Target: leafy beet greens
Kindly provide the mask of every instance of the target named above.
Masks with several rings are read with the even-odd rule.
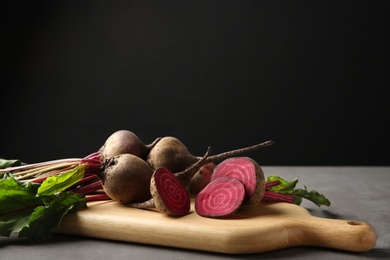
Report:
[[[65,214],[72,210],[75,210],[87,207],[85,195],[67,192],[66,189],[75,184],[82,179],[84,175],[85,165],[82,164],[75,168],[60,175],[47,178],[42,184],[33,183],[26,181],[18,181],[10,174],[5,173],[0,181],[0,236],[10,236],[11,234],[18,233],[20,238],[26,238],[34,243],[48,239],[51,235],[52,229],[58,225]]]
[[[295,178],[293,181],[289,182],[282,178],[278,176],[270,176],[266,179],[268,184],[273,183],[272,185],[268,185],[267,192],[271,192],[278,196],[279,194],[283,200],[283,194],[285,199],[291,198],[291,201],[286,201],[299,205],[302,203],[302,199],[306,199],[316,204],[319,208],[321,205],[330,206],[330,201],[323,195],[314,190],[307,190],[307,186],[303,186],[303,188],[297,189],[296,186],[298,182],[298,178]]]

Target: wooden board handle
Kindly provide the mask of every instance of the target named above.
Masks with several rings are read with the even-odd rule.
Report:
[[[289,246],[295,246],[302,245],[327,247],[336,249],[360,252],[364,252],[372,249],[375,245],[377,236],[373,228],[367,223],[359,221],[330,219],[318,218],[314,217],[306,219],[299,224],[299,228],[290,227],[288,230],[289,234]]]

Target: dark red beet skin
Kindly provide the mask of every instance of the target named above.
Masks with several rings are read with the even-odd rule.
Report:
[[[154,183],[159,196],[160,200],[158,200],[153,196],[155,199],[155,203],[158,208],[164,208],[164,205],[158,205],[158,203],[164,203],[166,208],[169,215],[182,215],[187,214],[190,210],[190,199],[187,191],[185,188],[172,172],[165,168],[160,168],[155,171],[153,178]]]
[[[245,195],[245,191],[244,187],[241,182],[236,179],[236,178],[225,176],[216,179],[210,182],[197,196],[195,202],[195,210],[200,216],[207,217],[211,217],[215,218],[227,216],[235,212],[239,209],[242,204]]]

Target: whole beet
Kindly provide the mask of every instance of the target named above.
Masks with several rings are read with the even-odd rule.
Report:
[[[126,204],[136,202],[142,202],[151,198],[150,187],[150,181],[154,171],[144,160],[135,155],[129,154],[121,154],[104,160],[99,175],[104,192],[112,199],[121,202],[122,204]]]
[[[180,140],[176,138],[171,136],[167,136],[160,139],[154,146],[150,151],[146,159],[147,163],[154,169],[162,168],[166,168],[174,173],[179,172],[184,170],[191,165],[198,161],[198,158],[194,156],[190,153],[188,149]]]
[[[108,137],[104,144],[99,150],[103,159],[107,159],[117,155],[124,154],[132,154],[137,156],[143,159],[146,159],[146,155],[148,154],[150,150],[160,139],[159,137],[153,142],[151,144],[145,145],[136,134],[128,130],[118,130]]]

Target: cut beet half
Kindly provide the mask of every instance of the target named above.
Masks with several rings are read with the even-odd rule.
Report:
[[[208,184],[197,196],[195,202],[195,211],[201,216],[205,217],[218,218],[227,216],[235,212],[239,209],[242,204],[245,195],[245,191],[244,187],[241,182],[234,178],[226,176],[224,177],[218,178]]]
[[[256,205],[261,201],[264,196],[265,190],[265,179],[264,174],[260,166],[253,159],[246,157],[234,157],[225,160],[218,164],[214,169],[213,173],[211,177],[211,181],[221,177],[227,176],[235,178],[240,181],[243,185],[245,189],[245,196],[243,206],[252,206]]]
[[[179,216],[187,214],[190,210],[190,199],[187,191],[185,188],[172,172],[165,168],[160,168],[155,171],[152,177],[151,182],[151,191],[154,201],[155,207],[164,213],[174,216]]]

